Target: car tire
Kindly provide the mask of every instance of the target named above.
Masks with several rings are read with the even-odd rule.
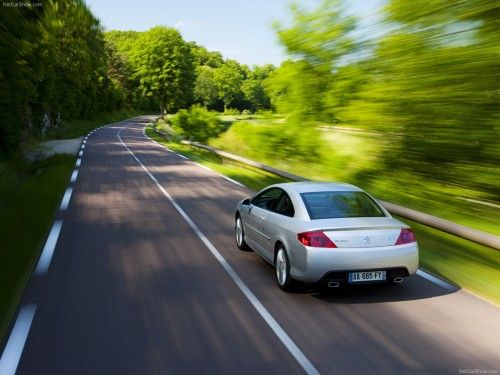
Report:
[[[275,271],[276,281],[279,287],[283,290],[289,292],[293,291],[295,287],[295,282],[292,278],[290,272],[291,265],[287,254],[285,249],[283,245],[280,245],[277,251],[275,261]]]
[[[244,232],[243,223],[240,215],[239,214],[236,216],[235,223],[235,236],[236,244],[239,249],[243,251],[250,251],[250,247],[248,245],[245,241],[245,236]]]

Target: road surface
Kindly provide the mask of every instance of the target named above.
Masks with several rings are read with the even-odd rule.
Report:
[[[148,117],[140,117],[103,128],[90,135],[82,152],[67,195],[57,216],[52,236],[53,251],[47,246],[27,288],[11,335],[1,345],[3,370],[25,374],[198,374],[202,373],[283,374],[320,373],[324,374],[407,373],[459,373],[460,369],[496,370],[500,368],[500,309],[461,290],[441,286],[419,276],[412,277],[400,286],[373,286],[322,293],[308,287],[289,295],[275,286],[273,269],[254,253],[237,251],[233,237],[235,203],[253,192],[163,148],[142,133]]]

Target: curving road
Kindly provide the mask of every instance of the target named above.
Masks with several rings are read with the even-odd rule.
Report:
[[[446,288],[416,275],[400,286],[370,286],[322,294],[306,288],[294,294],[283,293],[275,286],[273,270],[255,254],[238,251],[232,238],[235,203],[253,192],[163,148],[145,136],[142,130],[149,117],[143,116],[103,128],[90,135],[83,150],[77,176],[73,177],[71,197],[67,197],[56,218],[61,230],[53,229],[53,254],[47,246],[26,292],[10,338],[0,346],[3,353],[0,369],[21,374],[164,374],[225,373],[251,374],[338,373],[459,373],[459,369],[500,369],[500,309],[461,290]]]

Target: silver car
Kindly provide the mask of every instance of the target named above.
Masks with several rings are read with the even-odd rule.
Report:
[[[380,282],[400,283],[405,277],[416,273],[419,263],[418,248],[414,233],[407,225],[395,219],[374,199],[360,188],[349,184],[322,182],[294,182],[273,185],[261,191],[251,199],[245,199],[238,203],[235,218],[235,234],[237,246],[242,250],[252,249],[275,267],[277,283],[282,290],[291,290],[295,280],[311,283],[321,281],[333,288],[345,284],[356,284]]]

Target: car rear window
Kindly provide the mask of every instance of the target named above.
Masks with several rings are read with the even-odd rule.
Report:
[[[343,218],[364,217],[385,217],[384,213],[374,201],[373,199],[363,192],[353,191],[334,191],[332,192],[316,192],[302,193],[301,195],[311,219]]]

